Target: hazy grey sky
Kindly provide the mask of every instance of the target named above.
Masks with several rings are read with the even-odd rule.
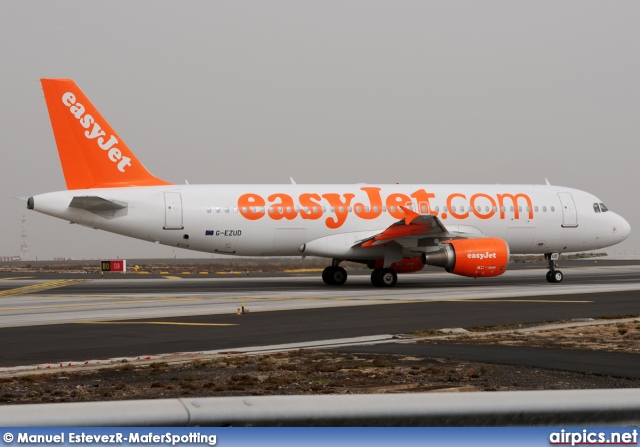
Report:
[[[0,257],[20,254],[20,216],[26,214],[31,259],[61,256],[80,258],[194,256],[198,253],[159,246],[74,225],[26,210],[25,203],[11,199],[65,188],[39,79],[43,77],[73,78],[151,172],[176,183],[288,183],[290,175],[299,183],[543,183],[546,176],[552,183],[590,191],[631,223],[633,235],[614,250],[640,253],[640,210],[638,206],[640,121],[640,2],[634,1],[261,1],[111,1],[107,2],[7,0],[0,5],[0,134],[2,148]]]

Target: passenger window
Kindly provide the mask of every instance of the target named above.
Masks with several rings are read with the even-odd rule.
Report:
[[[424,213],[426,213],[427,212],[427,208],[424,204],[421,208],[421,212]],[[374,211],[378,211],[375,209],[378,207],[374,207]]]
[[[269,212],[269,213],[273,214],[274,212],[274,207],[272,206],[268,208]]]
[[[386,213],[387,211],[386,206],[383,206],[382,209],[382,211]]]
[[[308,214],[310,211],[308,207],[304,207],[304,212]]]
[[[298,213],[299,213],[300,209],[298,206],[295,206],[295,212]]]
[[[282,214],[283,212],[283,207],[279,206],[281,207],[278,207],[278,213]]]
[[[344,213],[344,207],[342,206],[339,207],[339,212],[342,213]]]
[[[313,213],[317,213],[318,212],[318,208],[317,206],[313,206],[312,211],[313,209]]]
[[[502,206],[501,209],[502,212],[505,212],[506,211],[506,207],[504,206]]]
[[[242,211],[243,213],[247,213],[247,207],[242,207]]]
[[[250,208],[251,213],[255,213],[256,211],[256,207],[253,206],[251,207]],[[244,208],[243,209],[244,211]]]
[[[353,210],[351,206],[348,207],[348,212],[352,212],[352,210]]]
[[[490,211],[490,207],[489,206],[485,206],[485,212],[489,212]]]
[[[368,212],[369,212],[370,208],[369,210],[369,206],[365,206],[365,211]]]
[[[229,208],[227,207],[224,208],[225,213],[229,213]]]
[[[543,206],[542,208],[543,212],[546,212],[547,211],[546,206]]]
[[[235,207],[233,209],[235,213],[238,213],[238,209],[239,208]]]
[[[602,203],[600,203],[600,207],[602,212],[607,212],[608,210],[608,208]]]
[[[534,208],[535,212],[538,212],[539,210],[538,206],[535,206]]]
[[[520,205],[518,208],[519,213],[520,212],[522,212],[522,208]]]
[[[460,212],[464,212],[464,206],[461,206],[460,208]]]
[[[601,211],[598,203],[594,203],[593,206],[594,210],[596,213],[600,213]]]
[[[216,213],[220,213],[220,207],[216,207],[215,209]]]
[[[511,213],[512,212],[514,211],[514,207],[512,205],[510,208]]]
[[[554,212],[555,211],[555,207],[553,206],[550,207],[551,212]]]
[[[211,207],[206,207],[206,211],[207,213],[211,213]]]
[[[356,206],[356,212],[359,212],[357,213],[361,212],[361,208],[362,210],[361,206]]]
[[[378,212],[378,208],[379,207],[375,206],[373,207],[373,211],[377,213]]]
[[[528,205],[526,208],[527,213],[528,212],[532,211],[531,210],[531,209]]]
[[[443,212],[445,212],[446,214],[447,210],[447,206],[444,206],[443,208]]]
[[[391,213],[395,212],[396,208],[395,206],[390,206],[390,209],[389,207]]]
[[[494,212],[497,212],[498,211],[498,207],[496,206],[494,206],[493,209]]]
[[[292,208],[289,206],[287,206],[286,209],[288,214],[292,212]]]
[[[439,210],[439,206],[436,206],[435,209],[436,212],[439,212],[440,208]]]
[[[322,212],[325,213],[326,213],[326,207],[324,206],[322,206]]]

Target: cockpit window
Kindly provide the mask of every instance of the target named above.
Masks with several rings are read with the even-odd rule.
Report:
[[[598,203],[594,203],[593,206],[594,210],[596,213],[600,213],[601,211]]]
[[[602,212],[607,212],[608,210],[608,208],[602,203],[600,203],[600,208]]]

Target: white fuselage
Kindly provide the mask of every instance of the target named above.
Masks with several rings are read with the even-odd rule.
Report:
[[[595,211],[594,206],[602,201],[589,193],[569,188],[540,185],[291,185],[181,185],[73,190],[42,194],[33,197],[33,210],[83,225],[143,240],[205,252],[252,256],[289,256],[305,254],[338,258],[376,259],[383,255],[382,248],[351,248],[357,241],[381,232],[404,216],[398,206],[408,206],[422,214],[435,214],[450,233],[495,237],[506,240],[512,254],[528,254],[593,250],[617,244],[628,236],[631,227],[622,217],[610,211]],[[97,212],[68,206],[73,198],[87,196],[127,204],[121,212]],[[415,252],[428,251],[440,243],[437,235],[415,243]]]

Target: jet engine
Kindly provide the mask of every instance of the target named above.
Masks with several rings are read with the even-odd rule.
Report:
[[[470,239],[461,239],[445,241],[441,250],[424,253],[422,261],[426,264],[445,268],[447,272],[469,277],[489,277],[498,276],[506,272],[510,254],[506,241],[498,238],[474,238]]]

